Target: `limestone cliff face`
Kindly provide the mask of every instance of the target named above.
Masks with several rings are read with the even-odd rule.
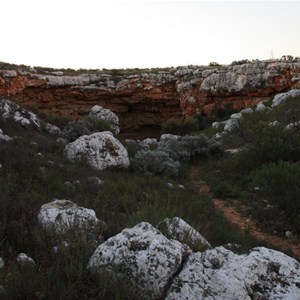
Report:
[[[286,91],[299,83],[300,75],[300,62],[267,62],[255,61],[241,65],[211,67],[193,66],[166,69],[132,70],[92,70],[87,72],[68,70],[61,71],[48,69],[20,67],[5,65],[0,66],[0,95],[12,98],[29,109],[35,108],[51,114],[70,115],[77,117],[83,116],[96,104],[110,109],[118,115],[120,119],[121,131],[132,135],[136,132],[150,135],[159,129],[161,123],[171,117],[190,117],[200,113],[212,115],[221,109],[241,109],[265,100],[277,93]]]

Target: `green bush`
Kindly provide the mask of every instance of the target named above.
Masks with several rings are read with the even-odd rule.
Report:
[[[199,130],[199,121],[196,119],[190,119],[180,120],[173,118],[171,118],[162,124],[162,134],[166,134],[166,133],[178,135],[185,135]]]
[[[106,121],[100,118],[89,116],[77,121],[69,122],[65,128],[64,127],[63,135],[67,140],[71,142],[83,135],[89,135],[96,132],[108,131],[112,131],[111,125]]]
[[[299,184],[300,180],[300,165],[288,162],[279,162],[278,164],[270,163],[253,172],[252,172],[251,176],[254,184],[260,188],[260,194],[268,199],[270,203],[274,203],[279,206],[284,210],[286,214],[293,218],[297,217],[300,213],[300,188]]]
[[[45,122],[55,125],[61,129],[62,129],[67,126],[67,124],[71,122],[72,121],[72,117],[68,116],[54,115],[47,115],[44,119]]]

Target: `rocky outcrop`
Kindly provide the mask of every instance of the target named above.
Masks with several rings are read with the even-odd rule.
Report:
[[[214,299],[218,300],[227,299],[233,300],[248,299],[298,299],[300,291],[300,280],[299,263],[295,260],[280,252],[261,247],[252,249],[249,254],[241,255],[236,254],[222,247],[218,247],[212,250],[208,250],[202,253],[198,252],[190,255],[180,274],[175,278],[169,290],[166,300],[177,299]]]
[[[21,103],[27,108],[36,108],[51,114],[73,115],[79,117],[88,113],[94,105],[99,105],[114,112],[120,119],[121,132],[133,134],[142,132],[145,137],[153,135],[155,129],[159,129],[162,122],[171,117],[189,117],[199,113],[211,115],[223,110],[238,110],[266,100],[277,93],[284,92],[298,85],[300,78],[300,62],[282,61],[255,61],[239,65],[206,67],[202,66],[191,66],[166,69],[128,70],[93,70],[87,71],[61,70],[61,71],[3,65],[0,71],[0,95],[11,97]]]
[[[200,252],[194,252],[183,242],[178,241],[175,234],[174,239],[166,237],[149,223],[143,222],[131,228],[125,229],[120,233],[98,246],[88,264],[88,268],[97,271],[105,271],[126,272],[129,277],[144,295],[149,295],[149,299],[228,299],[232,300],[249,299],[298,299],[300,291],[300,264],[294,259],[280,252],[262,247],[253,248],[248,254],[238,254],[234,252],[235,245],[227,246],[232,248],[232,251],[222,246]],[[179,238],[181,238],[181,232],[187,230],[196,238],[210,247],[209,243],[189,225],[179,218],[167,221],[171,226],[171,233],[179,232]],[[174,230],[177,222],[179,230]]]
[[[127,168],[129,165],[129,158],[127,150],[124,147],[113,135],[110,131],[105,131],[101,132],[94,133],[90,135],[83,135],[73,142],[66,145],[65,150],[66,155],[70,160],[85,161],[89,165],[95,169],[99,170],[103,170],[110,167],[123,168]]]

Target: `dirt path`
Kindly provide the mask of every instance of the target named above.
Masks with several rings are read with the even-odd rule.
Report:
[[[227,220],[238,227],[241,230],[249,230],[251,235],[258,240],[264,241],[268,244],[272,245],[284,252],[288,252],[292,254],[296,259],[300,260],[300,243],[296,244],[292,241],[278,236],[267,233],[260,229],[255,222],[248,217],[243,216],[239,211],[246,211],[246,207],[241,205],[237,200],[233,202],[230,206],[224,201],[215,197],[211,191],[208,185],[204,180],[198,179],[200,177],[196,168],[192,168],[190,173],[191,179],[197,187],[200,192],[208,194],[211,198],[217,209],[223,212],[224,215]]]

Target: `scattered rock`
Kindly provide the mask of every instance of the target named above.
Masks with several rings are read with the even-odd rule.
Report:
[[[30,129],[36,129],[40,128],[40,121],[36,114],[30,111],[25,110],[15,103],[9,100],[3,99],[1,100],[0,101],[0,115],[5,119],[11,119],[17,123],[18,123],[24,127]]]
[[[7,135],[3,134],[3,132],[1,128],[0,131],[0,140],[7,141],[9,141],[13,139],[14,138],[12,138]]]
[[[168,184],[167,182],[167,187],[170,189],[174,189],[174,184],[173,184],[169,182]]]
[[[177,188],[184,190],[186,188],[182,185],[181,184],[177,185]]]
[[[93,183],[94,184],[99,186],[103,184],[103,180],[102,180],[96,176],[91,176],[93,177],[89,177],[88,180],[88,181]]]
[[[276,95],[275,96],[272,102],[272,107],[275,107],[283,103],[289,98],[294,98],[300,96],[300,89],[293,89],[285,93],[281,93]]]
[[[274,121],[269,123],[269,126],[274,127],[274,126],[278,126],[279,124],[280,123],[276,120]]]
[[[19,265],[22,267],[27,266],[25,265],[35,264],[35,261],[30,257],[26,254],[25,253],[22,253],[18,254],[16,259]]]
[[[109,167],[127,168],[129,165],[129,160],[128,153],[124,146],[115,138],[111,132],[107,131],[103,132],[99,132],[89,135],[85,135],[80,137],[73,142],[66,145],[65,150],[66,155],[70,160],[74,160],[85,161],[89,165],[94,168],[98,170],[103,170]]]
[[[231,132],[237,128],[238,128],[239,124],[239,123],[237,118],[235,118],[231,119],[227,120],[227,121],[224,127],[224,131],[229,132]]]
[[[148,148],[152,146],[157,146],[158,144],[158,143],[157,139],[153,138],[147,138],[145,139],[139,143],[139,147],[140,146],[144,148]]]
[[[257,106],[256,107],[256,111],[264,111],[268,108],[262,103],[264,102],[259,102]]]
[[[285,236],[288,240],[289,239],[293,238],[293,235],[291,231],[287,231],[285,232]]]
[[[247,108],[243,109],[239,112],[242,114],[248,114],[253,112],[253,109],[251,108]]]
[[[171,219],[170,218],[166,218],[163,222],[166,226],[167,230],[167,234],[166,236],[171,239],[175,239],[181,242],[186,244],[193,249],[199,249],[203,250],[210,249],[211,247],[210,243],[197,231],[187,223],[179,217],[175,217]]]
[[[4,262],[3,258],[1,256],[0,259],[0,269],[4,268],[5,263]]]
[[[42,226],[46,228],[50,228],[54,229],[57,233],[62,233],[69,229],[74,227],[83,228],[89,227],[99,223],[100,222],[97,217],[94,210],[78,206],[74,203],[69,200],[55,200],[51,202],[43,205],[40,210],[38,215],[38,219]]]
[[[228,299],[232,300],[249,299],[299,299],[300,291],[300,264],[294,259],[280,252],[264,248],[255,248],[248,254],[238,255],[223,247],[219,247],[201,253],[199,252],[190,255],[182,270],[174,280],[168,292],[166,299]]]
[[[52,249],[54,253],[58,253],[60,251],[69,247],[69,243],[67,241],[63,241],[58,245],[53,247]]]
[[[119,119],[117,115],[109,109],[106,109],[101,106],[97,105],[96,105],[94,106],[93,106],[89,114],[89,116],[92,116],[100,118],[106,121],[110,124],[115,135],[119,134],[120,130],[118,124],[119,126]]]
[[[44,130],[49,134],[52,136],[58,136],[62,135],[62,131],[58,126],[50,124],[51,123],[46,123],[44,126]]]
[[[168,148],[168,145],[181,140],[182,138],[182,136],[170,134],[163,134],[162,136],[161,134],[160,140],[158,144],[158,148]]]
[[[168,239],[163,235],[149,223],[143,222],[130,229],[125,229],[117,235],[109,239],[98,247],[92,256],[88,264],[88,268],[99,270],[104,269],[108,270],[113,267],[125,268],[134,282],[140,287],[146,291],[151,293],[153,299],[162,297],[170,280],[179,270],[188,250],[184,245],[177,241]]]

